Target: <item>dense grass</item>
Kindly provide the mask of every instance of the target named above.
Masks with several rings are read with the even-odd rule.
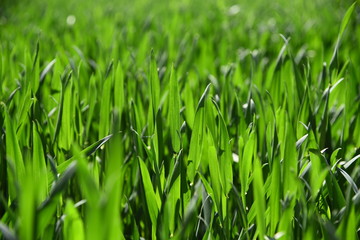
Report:
[[[360,78],[360,18],[358,6],[350,1],[323,0],[309,1],[235,1],[231,0],[133,1],[100,0],[96,2],[81,0],[76,1],[34,0],[16,2],[4,1],[0,9],[0,220],[0,239],[170,239],[360,239],[360,233]]]

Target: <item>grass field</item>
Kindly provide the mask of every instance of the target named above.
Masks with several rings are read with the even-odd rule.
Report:
[[[125,239],[291,239],[360,240],[360,7],[352,1],[328,0],[294,1],[234,0],[131,0],[66,1],[48,0],[16,1],[2,0],[0,7],[0,239],[88,239],[92,240]]]

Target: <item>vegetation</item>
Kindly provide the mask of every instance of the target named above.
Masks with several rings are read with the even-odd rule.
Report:
[[[5,239],[240,239],[352,239],[360,239],[360,70],[360,47],[359,7],[350,1],[326,0],[302,1],[188,0],[124,1],[120,0],[78,1],[34,0],[30,1],[3,2],[0,14],[0,238]]]

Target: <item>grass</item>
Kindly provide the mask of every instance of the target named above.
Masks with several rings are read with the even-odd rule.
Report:
[[[100,0],[96,2],[79,0],[65,2],[36,0],[10,3],[6,0],[0,8],[0,221],[0,239],[306,239],[341,239],[354,240],[360,238],[360,148],[360,54],[357,47],[360,43],[359,6],[351,1],[291,1],[279,0],[267,3],[259,0],[247,1],[220,0],[144,1]]]

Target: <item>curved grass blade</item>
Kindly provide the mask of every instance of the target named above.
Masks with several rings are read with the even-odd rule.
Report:
[[[46,75],[51,71],[53,67],[56,62],[56,58],[54,59],[50,62],[47,65],[41,73],[40,76],[40,85],[42,84],[45,79]]]
[[[160,204],[155,194],[149,173],[146,165],[140,157],[138,159],[141,172],[142,180],[144,186],[145,196],[150,218],[152,223],[155,227],[156,230],[156,227],[158,214],[159,212]]]
[[[99,149],[114,135],[111,134],[107,136],[89,146],[81,151],[80,153],[85,156],[89,156],[96,152]],[[58,167],[57,165],[57,172],[60,174],[62,174],[67,168],[76,158],[76,156],[73,156],[59,165]],[[48,179],[49,185],[54,179],[54,178],[53,174],[48,174]]]
[[[201,157],[203,149],[203,145],[205,132],[205,103],[211,84],[208,84],[202,96],[199,101],[195,116],[193,131],[191,136],[189,153],[188,160],[188,176],[191,183],[193,184],[194,178],[195,178],[195,174],[200,164]]]
[[[349,22],[351,16],[354,10],[357,3],[358,2],[354,2],[348,9],[345,14],[342,20],[341,24],[340,29],[337,40],[332,57],[330,61],[329,68],[331,72],[336,67],[338,63],[337,62],[338,53],[340,45],[341,40],[344,32]]]
[[[2,102],[1,107],[4,113],[5,117],[5,127],[6,131],[5,135],[6,145],[6,157],[8,161],[7,174],[8,172],[8,187],[11,199],[13,199],[17,196],[17,192],[15,187],[17,183],[21,180],[25,173],[25,168],[22,153],[20,149],[19,142],[16,133],[14,125],[13,126],[14,121],[10,117],[6,107]],[[11,171],[11,167],[13,167],[15,171]]]

